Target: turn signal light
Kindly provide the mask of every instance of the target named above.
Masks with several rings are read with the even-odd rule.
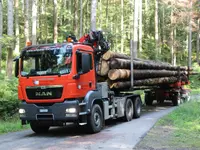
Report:
[[[26,41],[26,46],[31,46],[32,44],[31,40],[30,42],[29,40],[27,43]]]

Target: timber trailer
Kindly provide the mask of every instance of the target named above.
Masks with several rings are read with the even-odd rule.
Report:
[[[69,37],[65,43],[57,44],[31,45],[24,48],[21,53],[20,56],[15,59],[15,76],[19,78],[18,93],[18,97],[21,101],[19,109],[20,118],[22,122],[22,125],[30,123],[31,129],[36,133],[43,133],[48,131],[51,126],[64,126],[69,122],[73,122],[82,125],[87,125],[88,129],[92,134],[98,132],[103,128],[104,120],[120,118],[130,121],[134,118],[140,117],[142,103],[140,95],[118,91],[114,91],[108,88],[108,82],[97,82],[96,67],[100,58],[109,48],[108,42],[104,39],[101,31],[91,31],[90,33],[85,35],[77,42],[73,42],[73,39]],[[173,100],[174,105],[178,105],[179,98],[183,95],[181,88],[183,83],[180,81],[179,83],[172,85],[167,85],[167,88],[157,88],[146,91],[145,100],[147,105],[151,105],[154,99],[162,96],[161,93],[165,95],[165,99],[169,98]],[[130,89],[126,90],[130,93]]]

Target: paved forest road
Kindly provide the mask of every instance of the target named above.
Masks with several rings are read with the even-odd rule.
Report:
[[[60,128],[54,128],[50,129],[49,133],[42,135],[38,135],[34,134],[31,130],[27,130],[3,135],[0,136],[0,150],[35,150],[39,149],[52,150],[98,150],[96,149],[103,150],[132,150],[133,148],[147,132],[155,123],[159,118],[165,115],[175,109],[176,107],[167,106],[161,107],[163,106],[156,106],[152,107],[147,107],[143,109],[143,114],[139,119],[135,119],[130,122],[110,121],[106,124],[105,128],[99,133],[90,135],[83,132],[84,128],[79,128],[77,129],[74,125],[70,125],[66,127]]]

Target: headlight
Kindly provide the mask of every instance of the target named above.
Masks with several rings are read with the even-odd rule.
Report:
[[[68,108],[67,110],[66,108],[66,113],[76,113],[76,108]]]
[[[25,109],[19,109],[19,114],[24,114],[25,113]]]

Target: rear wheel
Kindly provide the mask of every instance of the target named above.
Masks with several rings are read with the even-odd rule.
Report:
[[[141,101],[140,97],[136,97],[134,101],[134,118],[139,118],[141,114]]]
[[[88,129],[90,133],[95,133],[100,132],[103,126],[103,115],[101,107],[97,104],[94,104],[92,108],[91,113],[88,117]]]
[[[34,132],[38,134],[43,133],[47,133],[50,127],[51,126],[45,125],[43,125],[38,122],[34,121],[31,121],[30,124],[31,128]]]
[[[175,93],[177,94],[174,94],[172,98],[172,102],[174,106],[179,106],[181,103],[181,98],[180,93]]]
[[[134,108],[133,103],[131,99],[127,99],[125,103],[125,113],[124,120],[127,121],[131,121],[133,117],[134,112]]]
[[[146,93],[145,94],[145,102],[147,106],[151,106],[153,103],[153,99],[150,92]]]

